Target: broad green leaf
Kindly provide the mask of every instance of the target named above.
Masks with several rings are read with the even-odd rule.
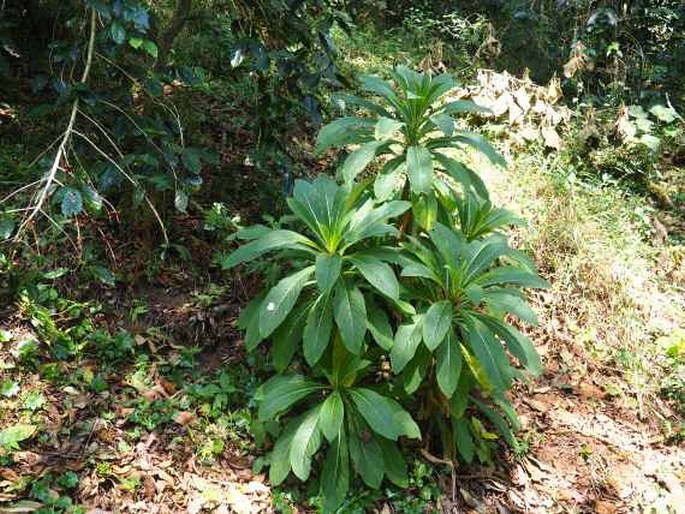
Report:
[[[377,76],[369,75],[364,75],[360,77],[360,81],[364,90],[381,96],[388,100],[392,101],[396,99],[396,95],[389,83]]]
[[[487,324],[505,343],[509,350],[529,372],[536,376],[542,374],[542,364],[539,355],[535,349],[531,339],[523,334],[513,327],[502,321],[489,317],[482,317],[483,322]]]
[[[411,395],[422,385],[432,362],[432,354],[424,347],[419,347],[414,358],[410,361],[404,369],[402,374],[404,391]]]
[[[415,321],[414,323],[400,326],[397,331],[390,355],[393,371],[397,373],[401,372],[407,364],[414,356],[418,347],[421,343],[422,333],[421,323]]]
[[[382,450],[385,469],[385,474],[391,482],[400,487],[406,488],[408,484],[407,466],[404,457],[395,443],[379,436],[378,441]]]
[[[373,435],[361,437],[358,433],[351,432],[349,436],[349,445],[350,455],[355,468],[366,485],[373,488],[378,489],[382,481],[385,468],[381,446]]]
[[[354,354],[360,354],[361,352],[366,331],[367,318],[364,297],[359,288],[346,282],[336,284],[333,307],[335,320],[339,329],[342,340],[346,348]]]
[[[137,49],[141,47],[143,43],[143,39],[137,37],[133,37],[128,40],[129,44],[132,48]]]
[[[464,417],[457,417],[459,418],[452,417],[452,424],[457,450],[465,462],[469,463],[473,462],[473,458],[475,454],[475,447],[468,420]]]
[[[496,237],[491,237],[483,241],[472,242],[464,248],[467,256],[467,261],[465,264],[465,282],[469,282],[476,277],[493,264],[495,260],[510,253],[510,248],[506,240]]]
[[[274,367],[278,372],[282,372],[288,367],[302,340],[303,332],[309,309],[305,305],[296,308],[276,330],[271,338],[271,355]],[[257,334],[258,332],[258,316],[257,318]],[[248,328],[248,337],[250,332]]]
[[[386,438],[394,441],[401,436],[420,439],[420,430],[411,417],[395,400],[381,395],[372,390],[364,388],[351,389],[350,394],[357,409],[373,431]]]
[[[391,170],[385,170],[385,168],[378,173],[374,182],[374,194],[378,200],[383,201],[390,199],[397,189],[400,182],[400,178],[406,168],[401,162],[395,161],[395,167]]]
[[[468,318],[466,326],[467,330],[467,342],[473,353],[486,374],[488,380],[496,390],[502,390],[506,388],[509,382],[509,377],[504,373],[502,368],[509,368],[508,359],[498,339],[480,322],[472,318]]]
[[[437,160],[444,169],[448,175],[463,185],[465,189],[472,188],[481,198],[485,199],[489,198],[489,193],[483,181],[477,173],[460,162],[454,159],[448,157],[436,151],[432,153],[433,157]]]
[[[453,114],[458,113],[473,113],[490,114],[493,112],[489,109],[481,106],[469,100],[457,100],[445,104],[442,108],[445,112]]]
[[[358,144],[370,140],[372,136],[376,121],[368,118],[352,117],[344,117],[336,120],[323,127],[319,133],[314,151],[317,155],[330,148],[341,148],[351,144]]]
[[[382,203],[379,207],[371,207],[371,202],[369,202],[369,207],[364,210],[360,209],[355,212],[351,218],[348,232],[346,236],[347,247],[366,238],[390,234],[397,234],[397,229],[387,223],[388,220],[399,216],[405,212],[411,207],[411,203],[406,201],[390,201]]]
[[[65,187],[62,191],[61,209],[62,215],[68,218],[75,216],[81,213],[83,209],[83,199],[80,191],[72,187]]]
[[[251,261],[270,251],[288,248],[298,247],[298,245],[314,245],[309,239],[295,232],[287,230],[273,230],[254,240],[240,247],[227,258],[222,264],[223,269],[227,270],[239,264]]]
[[[305,413],[301,423],[295,432],[290,447],[289,458],[293,472],[300,480],[305,481],[309,478],[312,457],[319,447],[321,443],[321,433],[318,427],[318,422],[321,409],[321,404]]]
[[[342,429],[340,434],[329,447],[322,470],[320,484],[320,488],[323,500],[324,513],[335,513],[343,501],[349,489],[349,455],[347,445],[347,437]]]
[[[462,368],[462,360],[461,351],[454,335],[450,333],[438,349],[436,359],[437,363],[436,370],[437,381],[440,389],[447,398],[451,398],[457,387]]]
[[[265,296],[262,294],[252,300],[242,311],[237,322],[237,326],[242,330],[246,331],[244,341],[247,351],[250,352],[254,350],[263,339],[261,337],[259,333],[259,308]]]
[[[368,282],[382,293],[391,298],[396,299],[399,297],[399,284],[395,275],[391,267],[386,263],[374,256],[367,254],[359,253],[350,257],[350,260]]]
[[[466,247],[466,243],[463,239],[462,234],[440,223],[436,223],[434,227],[429,233],[431,240],[439,252],[446,264],[451,268],[456,269],[460,268],[459,256],[463,254]]]
[[[511,266],[502,266],[487,272],[477,278],[475,282],[485,288],[494,285],[513,285],[528,288],[536,288],[545,289],[550,287],[548,282],[544,280],[534,273]]]
[[[367,306],[367,313],[368,317],[367,322],[367,327],[376,343],[382,348],[387,351],[391,349],[394,343],[392,329],[386,313],[381,308],[370,302]]]
[[[449,408],[451,416],[456,419],[464,416],[469,403],[469,394],[474,384],[474,379],[471,373],[464,371],[460,375],[456,391],[449,400]],[[462,354],[463,360],[467,360],[465,356],[468,355],[468,350],[461,344],[459,345]],[[468,365],[470,370],[471,365]],[[464,370],[463,365],[461,370]]]
[[[26,424],[19,424],[11,425],[0,431],[0,447],[9,450],[19,450],[19,443],[31,437],[37,431],[37,426]]]
[[[323,254],[319,254],[316,258],[316,270],[315,275],[319,289],[322,293],[326,293],[331,290],[331,289],[339,278],[342,265],[342,259],[340,255],[336,254],[331,255]]]
[[[113,41],[117,44],[122,44],[126,39],[126,31],[122,24],[118,21],[114,21],[110,27],[110,35]]]
[[[421,228],[425,230],[429,230],[432,229],[437,219],[438,209],[438,204],[436,196],[432,193],[419,195],[414,201],[412,207],[413,217]]]
[[[277,285],[271,289],[260,306],[259,311],[259,331],[262,338],[268,337],[285,319],[293,308],[302,290],[311,277],[314,272],[314,266],[310,266],[279,281]]]
[[[260,421],[270,421],[299,401],[318,390],[322,389],[322,385],[315,381],[308,379],[301,375],[277,375],[266,382],[258,389],[257,400],[259,404],[258,413],[258,417]]]
[[[116,283],[116,278],[112,272],[107,268],[103,266],[99,265],[95,265],[91,267],[90,266],[90,270],[95,277],[102,283],[113,287]]]
[[[459,131],[455,139],[474,148],[479,151],[484,155],[495,165],[506,167],[506,161],[498,151],[481,135],[470,131],[463,130]]]
[[[478,407],[487,417],[510,446],[514,447],[517,442],[511,428],[505,419],[496,412],[493,408],[474,398],[473,401]]]
[[[296,430],[299,426],[301,417],[291,421],[286,427],[274,446],[269,458],[270,463],[269,474],[269,480],[272,485],[277,486],[285,480],[290,472],[291,466],[289,457],[291,444]]]
[[[392,138],[396,132],[405,124],[392,118],[381,117],[376,124],[375,129],[374,136],[376,140],[383,141],[387,140]]]
[[[501,312],[507,312],[515,316],[529,325],[536,326],[538,323],[537,315],[526,303],[521,297],[520,293],[516,290],[506,289],[489,289],[485,295],[484,299],[486,304],[492,309]]]
[[[443,300],[432,304],[426,313],[423,320],[422,331],[424,343],[432,351],[436,349],[443,341],[452,327],[452,323],[453,311],[451,302],[447,300]]]
[[[326,399],[323,404],[319,418],[319,427],[326,438],[329,442],[333,442],[338,436],[342,429],[344,417],[344,405],[341,397],[339,391],[333,391]]]
[[[454,132],[454,127],[455,123],[453,118],[447,114],[443,112],[430,117],[430,121],[441,131],[447,136],[452,136]]]
[[[407,148],[407,170],[412,192],[416,194],[426,193],[430,192],[433,178],[433,164],[431,154],[425,147],[418,145]]]
[[[344,214],[345,200],[349,195],[349,191],[337,184],[331,177],[319,176],[314,181],[296,180],[293,191],[293,196],[287,200],[290,208],[312,231],[318,235],[323,245],[328,249],[332,233],[338,230],[338,225]]]
[[[303,351],[305,359],[310,366],[314,366],[319,360],[328,346],[332,332],[333,320],[333,315],[331,303],[331,296],[327,294],[318,298],[309,311],[304,329],[303,338]]]
[[[345,182],[350,182],[354,180],[358,174],[362,172],[374,159],[378,150],[386,141],[372,141],[362,145],[362,146],[348,155],[340,171],[340,174]]]

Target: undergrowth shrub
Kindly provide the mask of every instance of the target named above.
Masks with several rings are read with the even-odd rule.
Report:
[[[224,261],[226,269],[274,253],[284,262],[278,284],[256,297],[243,312],[239,321],[249,352],[267,340],[275,374],[258,390],[258,422],[255,428],[276,441],[269,458],[271,483],[280,484],[291,472],[303,482],[317,476],[325,512],[333,512],[342,504],[356,473],[367,486],[378,489],[385,478],[400,486],[407,486],[406,465],[398,442],[422,438],[427,450],[441,452],[446,458],[489,461],[496,431],[510,446],[518,445],[513,431],[519,424],[507,394],[515,379],[540,372],[540,361],[530,340],[509,323],[508,313],[526,323],[536,324],[535,313],[526,305],[521,288],[546,286],[526,257],[510,247],[502,229],[517,221],[508,211],[492,207],[483,181],[453,154],[464,146],[477,148],[498,164],[504,161],[480,135],[457,129],[453,114],[477,110],[471,102],[441,102],[454,83],[447,74],[434,78],[400,67],[393,72],[394,84],[375,77],[364,77],[363,85],[382,100],[349,99],[377,117],[353,116],[334,121],[320,132],[317,149],[361,145],[348,156],[340,171],[342,185],[328,177],[297,181],[287,204],[304,229],[297,231],[257,226],[242,230],[237,237],[248,241]],[[368,165],[382,157],[384,161],[377,176],[356,181]]]

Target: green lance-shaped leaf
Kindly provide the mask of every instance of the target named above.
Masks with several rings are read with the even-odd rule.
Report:
[[[508,359],[499,341],[494,335],[483,323],[478,321],[473,318],[469,318],[466,325],[467,331],[467,340],[469,345],[479,364],[485,373],[490,384],[497,390],[502,390],[506,388],[510,379],[504,368],[509,368]]]
[[[359,253],[350,257],[350,260],[368,282],[382,293],[393,299],[399,299],[399,284],[395,275],[392,269],[389,265],[373,255]]]
[[[323,293],[330,291],[337,281],[340,275],[342,264],[342,259],[340,255],[336,254],[331,255],[323,254],[319,254],[316,258],[316,268],[315,275],[319,289]]]
[[[334,311],[334,319],[339,329],[342,340],[346,348],[351,352],[358,355],[361,351],[366,331],[367,317],[364,297],[359,288],[347,282],[337,283],[335,290],[333,307]]]
[[[351,117],[344,117],[336,120],[323,127],[318,135],[315,150],[315,154],[320,154],[330,148],[342,148],[350,144],[357,144],[369,140],[373,133],[374,128],[376,121],[369,118]]]
[[[319,416],[321,409],[321,404],[306,413],[300,425],[295,432],[290,447],[289,457],[293,472],[300,480],[305,481],[309,478],[312,457],[319,447],[321,443],[321,433],[318,427]]]
[[[338,436],[342,428],[344,417],[344,405],[339,391],[334,391],[327,397],[322,406],[319,418],[319,427],[326,438],[329,442],[333,442]]]
[[[259,319],[259,330],[262,338],[268,337],[285,319],[291,311],[295,304],[302,290],[314,272],[314,266],[310,266],[279,281],[277,285],[269,292],[260,306]]]
[[[324,514],[331,514],[336,513],[338,508],[342,503],[349,489],[349,476],[350,472],[349,465],[349,455],[347,443],[347,438],[342,428],[339,436],[333,441],[328,450],[321,473],[320,488],[323,499]]]
[[[367,323],[367,327],[376,343],[382,348],[387,351],[391,349],[394,343],[392,329],[387,314],[383,310],[373,303],[368,303],[367,308],[368,318]]]
[[[270,251],[301,246],[306,247],[313,244],[308,238],[296,232],[285,230],[273,230],[258,238],[240,247],[227,258],[222,264],[223,269],[229,269],[239,264],[251,261]]]
[[[418,347],[421,343],[422,333],[421,322],[417,321],[413,323],[400,326],[397,331],[390,355],[393,372],[397,373],[401,372],[407,364],[414,356]]]
[[[385,474],[390,481],[396,485],[404,488],[408,486],[408,482],[407,465],[405,460],[396,443],[382,437],[378,437],[377,439],[381,447],[383,455],[383,459],[385,467]]]
[[[312,306],[307,317],[303,335],[303,350],[305,359],[310,366],[314,366],[319,360],[328,346],[332,332],[333,322],[332,300],[330,294],[320,296]]]
[[[431,153],[424,147],[419,145],[415,145],[407,148],[407,172],[409,179],[412,192],[416,194],[427,193],[431,190],[433,175],[433,163]]]
[[[271,338],[272,343],[270,351],[274,367],[278,372],[283,372],[289,365],[301,342],[306,321],[309,310],[305,305],[293,309],[293,311],[283,323],[276,329]]]
[[[452,422],[453,429],[457,450],[466,463],[472,463],[475,455],[475,444],[470,429],[468,420],[466,417],[462,416],[457,418],[453,417]]]
[[[447,398],[451,398],[455,391],[460,377],[463,363],[460,347],[453,333],[449,333],[438,349],[436,358],[437,364],[437,369],[436,373],[438,385],[440,389]]]
[[[261,421],[269,421],[290,408],[294,404],[311,394],[323,388],[322,385],[315,381],[307,378],[301,375],[278,375],[265,382],[259,389],[256,398],[259,404],[258,413],[258,419]]]
[[[452,324],[453,311],[451,302],[447,300],[443,300],[432,304],[428,310],[423,320],[422,332],[424,342],[428,348],[433,351],[440,345],[447,335],[451,328]]]
[[[358,411],[373,431],[386,438],[395,441],[401,436],[420,439],[420,430],[409,414],[395,400],[381,395],[372,390],[364,388],[356,388],[350,392],[353,401]]]
[[[518,290],[510,289],[490,289],[485,293],[484,302],[492,309],[499,312],[507,312],[515,316],[529,325],[536,326],[538,323],[537,315],[530,306],[526,304]]]
[[[542,289],[549,288],[549,283],[535,274],[522,269],[510,266],[502,266],[493,269],[479,276],[475,282],[483,287],[487,287],[495,285],[511,285],[529,288],[538,288]]]
[[[270,464],[269,473],[269,480],[272,485],[277,486],[285,480],[290,472],[291,466],[289,457],[292,440],[296,430],[299,426],[302,419],[298,418],[290,421],[277,441],[269,457]]]
[[[383,141],[390,139],[394,136],[396,132],[405,124],[395,119],[384,117],[380,117],[377,122],[375,128],[374,136],[376,140]]]
[[[384,463],[382,450],[376,438],[372,435],[362,437],[359,433],[351,432],[349,438],[349,446],[350,454],[354,466],[364,482],[370,487],[377,489],[380,487],[384,473]]]
[[[459,132],[455,139],[460,142],[471,146],[483,154],[495,165],[506,167],[506,161],[502,156],[482,135],[469,131],[459,131]]]
[[[340,171],[341,176],[345,182],[350,182],[354,180],[358,174],[362,172],[374,159],[379,148],[387,142],[383,141],[372,141],[362,145],[361,147],[351,153],[346,159]]]

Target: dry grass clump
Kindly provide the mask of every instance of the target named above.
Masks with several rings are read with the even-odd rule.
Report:
[[[621,375],[626,402],[643,418],[647,405],[661,412],[667,409],[658,398],[659,384],[668,370],[660,366],[663,350],[658,343],[659,338],[673,333],[685,324],[685,295],[672,280],[673,270],[666,273],[661,262],[665,253],[662,242],[655,243],[649,212],[641,199],[629,196],[614,187],[582,184],[565,178],[556,161],[536,155],[521,156],[506,173],[488,173],[497,203],[505,205],[528,220],[528,224],[520,229],[516,236],[534,258],[542,274],[553,283],[551,291],[540,296],[538,308],[541,321],[540,334],[546,334],[551,346],[563,346],[562,352],[589,356],[605,372]]]

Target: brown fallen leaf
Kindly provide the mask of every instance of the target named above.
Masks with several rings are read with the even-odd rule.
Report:
[[[179,411],[174,417],[174,421],[180,425],[185,426],[192,424],[196,419],[195,414],[191,412],[187,411]]]

